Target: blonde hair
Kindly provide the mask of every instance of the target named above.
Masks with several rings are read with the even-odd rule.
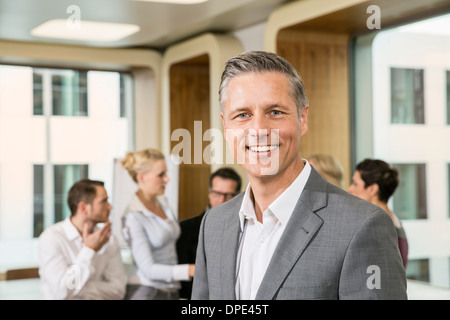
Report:
[[[137,183],[136,175],[139,173],[145,172],[151,169],[152,165],[158,160],[165,160],[164,154],[157,150],[149,148],[150,149],[145,149],[140,151],[132,152],[127,152],[124,158],[121,159],[121,164],[123,168],[127,170],[133,180]]]
[[[307,159],[313,167],[317,170],[320,175],[328,181],[337,186],[343,188],[343,169],[341,165],[333,156],[324,154],[314,154]]]

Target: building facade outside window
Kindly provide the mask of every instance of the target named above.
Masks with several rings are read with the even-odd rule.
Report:
[[[0,257],[0,268],[35,266],[37,262],[37,238],[44,229],[70,215],[66,202],[68,189],[76,181],[84,177],[104,181],[108,193],[112,198],[114,159],[122,157],[128,150],[133,149],[133,120],[128,117],[133,114],[132,109],[132,78],[128,74],[108,71],[56,69],[0,65]]]
[[[354,133],[355,145],[354,164],[366,158],[374,158],[381,159],[397,167],[399,174],[400,184],[390,201],[389,205],[401,220],[409,243],[409,260],[406,272],[408,278],[427,282],[439,286],[450,287],[450,170],[450,70],[450,33],[447,26],[450,22],[450,14],[394,28],[388,28],[369,34],[358,37],[355,41],[354,80]]]

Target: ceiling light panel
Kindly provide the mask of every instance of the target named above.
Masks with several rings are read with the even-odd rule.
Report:
[[[122,39],[136,33],[140,30],[139,26],[131,24],[125,24],[101,22],[80,20],[76,23],[69,19],[54,19],[44,23],[31,30],[31,35],[36,37],[51,38],[86,41],[103,42],[114,42]]]

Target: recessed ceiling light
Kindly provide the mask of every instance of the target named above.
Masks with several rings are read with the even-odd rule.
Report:
[[[181,4],[196,4],[208,1],[209,0],[134,0],[137,1],[142,1],[153,2],[164,3]]]
[[[125,24],[89,21],[82,20],[75,22],[69,19],[53,19],[55,20],[50,20],[36,27],[31,31],[31,35],[38,37],[74,40],[104,42],[114,42],[129,36],[139,31],[141,27],[131,24]]]

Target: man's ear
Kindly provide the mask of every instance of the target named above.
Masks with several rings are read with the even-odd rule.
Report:
[[[221,112],[220,115],[223,127],[223,132],[225,140],[227,140],[227,131],[225,127],[225,123],[224,114],[225,113]]]
[[[223,111],[222,113],[221,111],[220,115],[223,127],[225,130],[225,124]]]
[[[83,201],[80,201],[77,206],[77,212],[79,212],[85,214],[87,210],[87,203]]]
[[[302,136],[308,131],[308,112],[309,106],[307,105],[301,109],[300,118],[301,137]]]

